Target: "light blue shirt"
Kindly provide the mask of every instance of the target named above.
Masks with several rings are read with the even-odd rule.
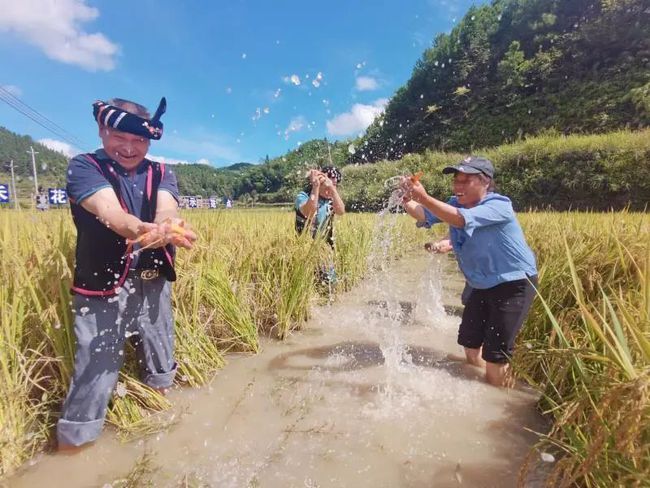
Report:
[[[313,225],[319,230],[323,230],[324,225],[333,212],[332,204],[331,200],[319,197],[317,211],[315,216]],[[310,199],[310,195],[303,191],[297,195],[295,203],[295,209],[300,212],[300,208]]]
[[[449,227],[450,239],[460,268],[470,286],[477,289],[491,288],[502,283],[526,278],[537,274],[535,255],[527,244],[522,230],[517,220],[509,197],[491,192],[473,208],[464,208],[458,202],[456,197],[452,197],[447,203],[457,208],[465,220],[464,228]],[[423,206],[426,221],[416,223],[418,227],[428,228],[441,221]]]

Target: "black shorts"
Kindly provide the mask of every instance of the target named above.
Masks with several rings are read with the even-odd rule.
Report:
[[[516,336],[520,329],[527,315],[536,293],[537,276],[528,278],[504,283],[488,289],[472,289],[464,309],[458,335],[458,344],[468,348],[478,349],[482,346],[482,356],[485,361],[496,363],[503,363],[508,362],[512,355]]]

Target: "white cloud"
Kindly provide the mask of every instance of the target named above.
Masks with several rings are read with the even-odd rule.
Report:
[[[378,81],[374,78],[367,76],[360,76],[356,78],[356,89],[359,91],[369,91],[376,90],[379,86]]]
[[[151,160],[154,161],[159,162],[170,165],[187,164],[192,164],[190,161],[172,158],[170,158],[162,156],[158,156],[150,154],[147,154],[146,157]]]
[[[195,164],[199,164],[212,165],[211,161],[205,158],[200,158],[195,161],[191,161],[179,159],[153,155],[151,154],[147,154],[147,158],[153,161],[161,162],[165,164],[172,165]]]
[[[79,66],[90,71],[111,71],[115,66],[115,60],[119,47],[101,33],[89,33],[84,30],[83,25],[96,19],[99,15],[99,10],[86,5],[86,0],[0,0],[0,32],[9,32],[38,47],[51,59],[65,63]]]
[[[336,116],[332,120],[328,120],[326,124],[327,128],[329,134],[335,136],[345,136],[355,134],[366,129],[374,120],[378,116],[383,112],[389,99],[383,98],[375,101],[372,105],[358,104],[354,104],[350,111]]]
[[[22,96],[22,91],[18,86],[14,85],[2,85],[2,88],[13,96],[18,97]]]
[[[224,136],[208,131],[203,128],[196,128],[190,132],[187,136],[171,133],[166,133],[161,149],[170,151],[181,154],[187,154],[190,158],[205,159],[219,163],[224,162],[238,162],[243,160],[238,150],[232,145],[226,141]]]
[[[37,141],[50,149],[58,152],[64,155],[69,158],[71,158],[78,154],[80,154],[82,151],[68,143],[54,139],[45,138]]]
[[[304,116],[298,116],[293,118],[292,118],[284,132],[284,136],[285,140],[288,140],[292,132],[300,132],[305,126],[307,122]]]

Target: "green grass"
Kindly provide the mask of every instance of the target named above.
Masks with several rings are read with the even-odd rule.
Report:
[[[650,200],[650,129],[637,131],[620,131],[597,135],[575,135],[566,137],[554,132],[491,148],[473,150],[472,154],[483,155],[492,160],[496,169],[496,182],[500,192],[510,197],[519,209],[546,209],[563,210],[572,209],[619,210],[628,207],[643,211]],[[423,172],[422,182],[431,195],[446,199],[450,194],[450,177],[441,174],[442,168],[464,159],[465,153],[427,151],[421,154],[409,154],[397,161],[387,161],[343,168],[344,184],[342,188],[343,197],[349,208],[363,211],[380,209],[390,193],[383,185],[385,180],[396,175]]]

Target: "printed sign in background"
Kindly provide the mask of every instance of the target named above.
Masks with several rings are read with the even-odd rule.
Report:
[[[48,200],[50,205],[60,205],[68,203],[67,194],[64,188],[48,188]]]
[[[9,203],[10,198],[10,194],[8,185],[4,184],[0,184],[0,204],[3,203]]]
[[[196,195],[181,195],[179,201],[179,207],[183,209],[217,209],[219,205],[219,197],[213,196],[204,198],[204,197]]]

